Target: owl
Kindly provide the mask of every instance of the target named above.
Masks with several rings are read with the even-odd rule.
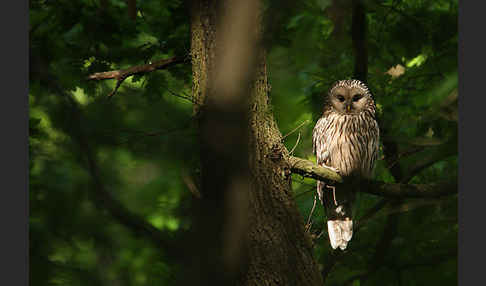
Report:
[[[371,178],[375,162],[378,156],[379,142],[379,128],[375,116],[376,109],[373,97],[366,85],[358,80],[342,80],[333,84],[324,100],[323,114],[316,124],[313,130],[313,151],[316,155],[318,165],[336,170],[343,178],[344,183],[333,186],[327,185],[321,181],[317,181],[317,190],[320,201],[324,207],[327,218],[327,224],[330,243],[333,249],[339,248],[345,250],[353,234],[353,220],[351,208],[362,180]]]

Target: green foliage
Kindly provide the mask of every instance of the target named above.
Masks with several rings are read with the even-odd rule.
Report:
[[[404,159],[395,160],[402,170],[407,171],[428,154],[437,154],[437,162],[424,169],[412,178],[412,183],[427,183],[457,179],[457,122],[448,120],[440,113],[446,104],[452,104],[457,111],[454,101],[448,100],[457,88],[457,1],[367,1],[368,43],[368,83],[377,103],[382,137],[397,144],[398,152]],[[313,125],[321,113],[323,95],[335,80],[352,77],[354,65],[354,55],[351,44],[350,31],[350,20],[346,22],[346,39],[337,39],[332,36],[333,22],[325,16],[330,4],[325,1],[306,1],[307,7],[297,11],[279,25],[273,25],[280,28],[273,33],[285,35],[285,40],[275,41],[269,53],[269,74],[272,86],[272,101],[276,117],[283,134],[292,130],[307,118],[312,118],[312,124],[305,125],[296,132],[286,138],[285,144],[289,150],[293,148],[300,131],[301,139],[295,151],[296,156],[313,158],[311,139]],[[398,210],[386,206],[363,226],[352,240],[347,254],[336,264],[325,283],[331,285],[341,285],[355,275],[367,274],[367,285],[383,284],[390,285],[423,285],[432,281],[443,273],[447,273],[447,278],[441,277],[441,284],[454,285],[457,280],[456,266],[457,262],[457,200],[454,196],[445,200],[435,200],[424,202],[418,199],[405,199],[398,221],[398,231],[376,272],[367,273],[374,264],[374,251],[378,248],[387,217]],[[298,176],[293,176],[293,185],[297,203],[306,221],[313,204],[315,184],[312,180],[303,180]],[[318,232],[324,228],[324,233],[316,243],[316,252],[319,262],[325,267],[331,258],[322,210],[316,207],[311,231]],[[358,219],[381,199],[364,193],[358,196],[355,212]],[[390,172],[387,158],[383,157],[377,163],[375,179],[387,182],[397,181]],[[396,78],[386,72],[398,65],[404,66],[405,72]],[[417,138],[424,138],[423,142],[427,141],[442,142],[440,146],[417,146]],[[360,279],[355,279],[352,284],[359,285]],[[408,159],[406,154],[417,151]]]
[[[175,95],[191,94],[191,68],[189,64],[126,79],[112,100],[105,98],[115,87],[115,80],[93,82],[84,80],[87,75],[97,72],[121,69],[176,55],[188,56],[190,44],[190,19],[185,1],[137,1],[138,15],[136,21],[130,21],[125,0],[108,1],[107,7],[100,7],[101,1],[78,0],[66,1],[32,1],[30,8],[30,118],[29,122],[30,188],[30,280],[32,285],[169,285],[177,270],[149,240],[140,237],[122,224],[97,203],[96,186],[77,136],[82,132],[92,148],[103,182],[110,193],[128,209],[156,227],[174,233],[190,227],[187,211],[191,195],[180,174],[197,172],[198,154],[196,131],[192,123],[192,103]],[[457,1],[387,1],[367,1],[368,83],[377,101],[382,138],[395,143],[401,157],[396,160],[402,170],[406,171],[427,154],[437,154],[437,160],[412,177],[412,183],[428,183],[457,178],[457,151],[446,157],[457,142],[457,122],[443,115],[455,107],[454,94],[457,90]],[[284,140],[287,148],[292,150],[300,133],[300,139],[294,153],[298,156],[313,159],[311,140],[312,128],[321,112],[323,95],[335,80],[352,77],[354,65],[349,13],[343,16],[343,24],[337,25],[328,13],[334,1],[265,1],[266,29],[265,37],[273,111],[282,133],[286,134],[305,121],[310,121]],[[406,199],[399,208],[388,205],[366,222],[352,240],[347,254],[335,265],[326,282],[330,285],[340,284],[354,276],[366,273],[375,263],[373,257],[390,214],[399,213],[396,233],[376,272],[368,273],[368,281],[353,280],[351,285],[416,285],[433,284],[454,285],[457,280],[457,197],[432,200]],[[293,187],[297,206],[306,220],[313,204],[315,181],[293,175]],[[316,242],[315,256],[324,267],[328,262],[331,252],[325,232]],[[355,212],[359,218],[382,198],[360,193]],[[386,156],[377,163],[376,180],[395,182]],[[312,233],[325,226],[324,214],[319,204],[312,218]],[[81,123],[76,121],[65,95],[74,97],[82,113]],[[405,67],[404,73],[396,77],[386,72],[398,65]],[[419,147],[418,153],[408,159],[404,154]],[[335,35],[337,27],[345,32],[340,38]],[[424,146],[424,142],[438,142],[443,145]]]

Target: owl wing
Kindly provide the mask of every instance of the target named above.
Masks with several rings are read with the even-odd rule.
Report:
[[[328,121],[326,117],[321,117],[317,122],[313,130],[313,153],[316,154],[317,164],[320,165],[324,165],[329,156],[329,151],[326,145],[326,128]]]
[[[379,127],[377,121],[373,119],[371,126],[372,127],[368,129],[370,133],[370,135],[367,148],[368,148],[368,152],[372,155],[370,155],[369,166],[368,165],[369,170],[368,177],[372,177],[373,170],[375,166],[376,161],[378,160],[379,154],[379,142],[380,132]]]
[[[326,133],[327,117],[321,117],[317,122],[313,130],[313,153],[316,154],[316,160],[318,165],[324,165],[328,158],[330,153],[326,145]],[[322,190],[325,184],[325,183],[321,181],[317,181],[317,191],[320,201],[323,202],[323,195]]]

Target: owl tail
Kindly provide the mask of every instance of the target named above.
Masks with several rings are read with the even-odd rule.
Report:
[[[322,182],[318,182],[318,194],[326,212],[327,220],[328,233],[331,246],[333,249],[340,248],[341,250],[345,250],[353,235],[352,207],[351,207],[355,197],[355,192],[352,191],[353,189],[342,185],[338,187],[327,186]]]
[[[335,250],[338,246],[341,250],[345,250],[349,241],[351,240],[353,233],[353,221],[349,219],[343,220],[327,220],[328,231],[331,247]]]

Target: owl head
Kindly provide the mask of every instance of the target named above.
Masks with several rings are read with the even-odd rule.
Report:
[[[374,100],[367,86],[359,80],[340,80],[333,84],[328,93],[326,101],[326,107],[338,112],[338,113],[352,115],[357,115],[366,110],[374,110]]]

